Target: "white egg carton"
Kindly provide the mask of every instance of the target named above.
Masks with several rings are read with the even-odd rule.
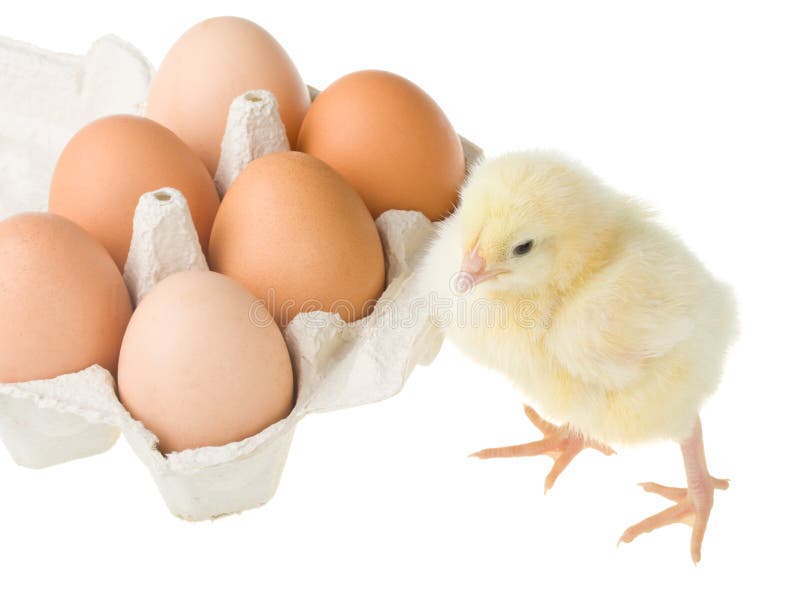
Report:
[[[157,449],[157,438],[129,414],[118,400],[112,375],[99,366],[48,380],[0,385],[0,436],[17,464],[39,468],[103,452],[112,446],[121,432],[150,471],[172,513],[187,520],[201,520],[238,512],[266,503],[276,491],[297,423],[308,414],[355,406],[385,399],[398,393],[416,365],[430,363],[443,342],[439,330],[430,323],[415,284],[415,267],[434,225],[418,212],[390,211],[376,219],[387,263],[387,287],[371,316],[346,325],[337,315],[316,312],[297,316],[284,331],[294,367],[297,390],[296,405],[288,417],[250,438],[220,447],[208,447],[164,455]],[[136,112],[144,99],[152,70],[138,51],[114,38],[103,38],[85,58],[65,57],[0,38],[0,76],[18,96],[2,100],[12,112],[0,112],[0,130],[16,150],[27,150],[33,163],[41,155],[37,168],[16,170],[0,160],[0,218],[20,211],[46,209],[46,185],[24,181],[33,172],[49,181],[56,157],[71,133],[92,119],[111,112]],[[133,237],[124,276],[135,305],[159,281],[178,271],[207,269],[186,202],[179,190],[164,187],[141,197],[135,215]],[[270,152],[289,148],[273,95],[255,89],[232,102],[215,181],[222,192],[251,160]],[[95,89],[70,85],[54,86],[51,81],[86,81],[75,72],[97,72],[93,80],[101,89],[112,83],[101,75],[109,71],[125,90],[107,101],[94,101]],[[47,141],[46,147],[26,146],[27,125],[41,131],[61,127],[63,133]],[[58,99],[64,109],[21,118],[15,106],[25,103],[28,113]],[[468,161],[478,159],[480,150],[464,141]],[[27,188],[32,191],[8,202],[9,192]],[[45,65],[46,79],[39,80],[40,65]],[[57,99],[41,97],[56,92]]]
[[[153,69],[147,60],[129,44],[113,36],[107,36],[93,43],[85,56],[68,55],[40,49],[24,43],[0,37],[0,80],[2,87],[0,94],[0,221],[17,212],[46,209],[51,175],[62,149],[77,130],[90,121],[108,114],[135,112],[146,96]]]

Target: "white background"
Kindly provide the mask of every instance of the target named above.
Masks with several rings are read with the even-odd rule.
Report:
[[[709,465],[714,475],[731,478],[731,489],[718,494],[699,567],[691,565],[688,527],[673,525],[615,549],[616,540],[627,526],[667,506],[665,499],[643,493],[634,483],[649,480],[682,486],[683,472],[678,446],[663,444],[630,449],[610,458],[595,453],[580,455],[545,498],[541,486],[552,461],[545,457],[487,462],[468,460],[465,455],[484,446],[529,441],[537,436],[521,412],[521,398],[502,377],[474,365],[447,345],[433,366],[417,370],[402,394],[382,404],[308,418],[300,425],[278,495],[267,507],[213,522],[188,524],[170,516],[149,476],[123,440],[108,454],[42,471],[20,469],[0,449],[0,596],[23,596],[555,596],[571,595],[666,596],[758,591],[770,596],[798,594],[797,430],[798,402],[798,198],[800,37],[790,3],[663,3],[483,2],[472,5],[425,2],[180,2],[45,2],[4,0],[0,12],[0,34],[62,51],[84,53],[94,39],[112,31],[133,43],[157,65],[173,41],[194,22],[223,12],[252,18],[272,33],[290,53],[308,83],[323,87],[346,72],[369,67],[395,71],[419,83],[442,105],[458,131],[482,145],[489,155],[516,148],[554,147],[576,156],[620,189],[648,200],[718,275],[737,287],[743,331],[720,388],[703,412]]]

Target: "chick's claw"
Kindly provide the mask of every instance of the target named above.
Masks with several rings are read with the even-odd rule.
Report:
[[[559,476],[574,458],[584,449],[591,448],[608,455],[615,454],[614,450],[602,443],[575,435],[565,426],[557,426],[545,420],[531,407],[525,405],[525,412],[529,420],[544,434],[544,439],[524,444],[484,449],[469,456],[482,459],[545,455],[549,456],[555,460],[552,468],[545,480],[544,489],[545,493],[550,490]]]
[[[690,492],[687,488],[676,488],[664,486],[650,482],[640,484],[645,491],[655,493],[676,502],[676,504],[628,528],[620,538],[619,543],[630,543],[640,535],[674,523],[683,523],[692,527],[691,550],[692,559],[696,563],[700,561],[702,543],[713,503],[713,494],[715,489],[723,490],[728,488],[728,480],[710,477],[710,484],[697,491]]]
[[[671,487],[651,482],[639,484],[645,491],[657,494],[675,502],[676,504],[628,528],[621,537],[618,543],[630,543],[640,535],[676,523],[684,523],[692,527],[691,547],[691,555],[695,565],[700,561],[702,544],[714,500],[714,490],[727,490],[730,481],[709,475],[706,467],[702,441],[702,431],[698,420],[694,433],[681,444],[687,472],[688,488]]]

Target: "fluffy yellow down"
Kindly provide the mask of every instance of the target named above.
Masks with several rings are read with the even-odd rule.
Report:
[[[462,192],[462,205],[441,227],[423,263],[423,279],[435,298],[434,318],[447,329],[449,338],[477,361],[506,374],[523,390],[530,404],[553,422],[569,424],[576,432],[607,443],[633,443],[658,439],[680,440],[689,434],[704,399],[714,391],[721,375],[725,353],[736,334],[735,304],[729,288],[716,280],[680,240],[657,223],[650,212],[636,202],[612,190],[580,166],[554,153],[520,151],[480,164],[473,170]],[[479,285],[464,297],[450,288],[463,258],[476,244],[488,268],[500,268],[507,273]],[[514,245],[532,239],[535,248],[526,256],[514,256]]]

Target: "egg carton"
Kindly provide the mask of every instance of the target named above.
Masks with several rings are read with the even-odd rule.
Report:
[[[431,363],[444,339],[420,305],[422,291],[415,283],[415,267],[435,226],[419,212],[388,211],[376,220],[386,257],[387,286],[370,317],[347,324],[338,315],[319,312],[300,314],[283,330],[296,376],[296,403],[289,416],[250,438],[223,446],[194,449],[163,455],[158,449],[158,438],[130,415],[118,400],[113,376],[98,365],[52,379],[0,385],[0,436],[17,464],[39,468],[108,451],[121,432],[152,475],[171,513],[188,520],[203,520],[249,509],[266,503],[276,492],[297,423],[306,415],[380,401],[398,393],[416,365]],[[68,85],[58,91],[64,96],[65,127],[73,131],[92,119],[109,112],[138,112],[153,70],[136,50],[115,38],[104,38],[83,58],[61,56],[0,38],[0,69],[11,70],[12,89],[17,78],[27,79],[18,99],[40,106],[41,96],[55,91],[51,83],[34,84],[38,76],[33,64],[44,64],[56,80],[69,81],[72,72],[96,69],[95,61],[127,83],[128,93],[87,111],[83,101],[69,95],[92,97],[92,88],[77,90]],[[164,188],[142,195],[135,213],[131,246],[123,275],[135,306],[157,282],[181,270],[208,270],[185,198],[178,189]],[[264,90],[252,90],[235,99],[230,108],[215,182],[222,193],[252,159],[270,152],[289,149],[274,96]],[[7,169],[0,162],[0,215],[46,208],[46,192],[27,195],[21,205],[7,203],[6,190],[24,187],[28,169]],[[0,130],[10,134],[18,148],[25,145],[24,119],[0,114]],[[51,147],[41,162],[39,175],[49,180],[54,162]],[[465,155],[470,163],[480,157],[480,150],[464,140]],[[44,131],[57,113],[50,113],[35,125]],[[49,141],[60,150],[66,140],[60,136]],[[71,120],[77,113],[87,116],[81,123]],[[35,156],[39,148],[34,144],[28,151]]]
[[[114,36],[106,36],[94,42],[85,56],[68,55],[45,50],[0,36],[0,80],[3,86],[0,95],[0,221],[17,212],[46,209],[51,175],[62,149],[77,130],[90,121],[109,114],[136,112],[144,99],[153,73],[151,64],[129,44]]]

